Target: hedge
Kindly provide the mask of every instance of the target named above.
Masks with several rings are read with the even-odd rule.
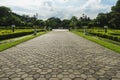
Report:
[[[0,35],[0,40],[4,40],[12,38],[19,37],[31,34],[35,33],[33,32],[35,31],[30,31],[28,32],[23,32],[15,33],[4,35]],[[39,30],[36,32],[41,32],[46,30]]]
[[[105,38],[116,41],[120,42],[120,36],[116,36],[105,33],[95,32],[90,32],[91,35],[92,33],[92,35],[100,37]]]

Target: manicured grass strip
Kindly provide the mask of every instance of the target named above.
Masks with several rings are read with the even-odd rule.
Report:
[[[75,31],[71,31],[74,33],[82,37],[97,43],[103,46],[112,50],[120,53],[120,46],[116,45],[112,43],[101,40],[92,36],[84,35],[83,33]]]
[[[13,42],[9,42],[4,44],[0,44],[0,51],[2,51],[14,46],[26,41],[27,41],[34,38],[46,33],[48,32],[40,32],[38,33],[37,34],[37,35],[26,36],[26,37],[19,39]]]

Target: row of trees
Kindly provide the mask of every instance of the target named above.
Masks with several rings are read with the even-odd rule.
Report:
[[[83,25],[88,25],[88,21],[89,22],[91,21],[89,17],[88,17],[83,14],[83,17],[80,17],[78,20],[78,18],[74,16],[70,19],[66,19],[62,20],[60,18],[52,17],[44,21],[39,19],[37,19],[37,14],[32,17],[30,17],[27,15],[22,15],[22,16],[12,12],[10,8],[3,6],[1,6],[0,9],[0,26],[9,26],[15,24],[13,25],[24,27],[33,27],[31,26],[36,25],[41,27],[45,26],[55,28],[64,27],[62,28],[67,28],[71,27],[73,28],[77,26],[80,27]]]
[[[39,26],[43,26],[44,22],[43,20],[37,20],[36,15],[32,16],[34,17],[30,17],[27,15],[22,15],[22,16],[12,12],[10,8],[3,6],[1,6],[0,9],[0,26],[9,26],[14,24],[15,25],[23,27],[21,26],[25,27],[23,26],[30,27],[34,25],[39,24]]]
[[[97,17],[95,17],[97,18],[92,20],[84,14],[83,13],[82,17],[78,18],[75,16],[74,15],[71,19],[67,19],[61,20],[60,18],[52,17],[44,21],[43,20],[39,20],[37,19],[37,15],[32,16],[34,17],[30,17],[27,15],[22,15],[22,16],[12,12],[10,8],[2,6],[0,8],[0,26],[9,26],[13,24],[17,25],[18,26],[24,27],[25,26],[30,27],[34,25],[40,26],[41,27],[45,26],[55,28],[63,27],[64,28],[82,28],[82,26],[86,26],[93,27],[91,26],[101,27],[105,26],[105,25],[110,27],[111,28],[120,28],[120,0],[118,0],[116,5],[111,8],[111,12],[107,13],[99,13]]]
[[[83,26],[88,25],[91,20],[89,17],[85,16],[84,17],[84,13],[83,16],[78,19],[76,16],[74,16],[70,19],[67,19],[61,20],[58,18],[53,17],[48,19],[47,21],[46,19],[46,26],[48,26],[54,28],[60,28],[58,27],[67,28],[71,28],[69,27],[74,28],[81,28],[81,26]]]

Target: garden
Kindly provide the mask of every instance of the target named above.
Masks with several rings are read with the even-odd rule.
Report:
[[[2,40],[6,40],[7,39],[19,37],[27,35],[32,34],[34,33],[34,29],[15,29],[14,33],[12,30],[13,29],[0,29],[0,42]],[[42,29],[36,29],[37,32],[41,32],[45,30]]]
[[[103,38],[104,38],[116,41],[120,42],[120,30],[116,29],[107,29],[107,31],[106,33],[104,28],[98,28],[94,27],[96,28],[86,29],[86,34],[96,36]],[[77,31],[81,32],[84,32],[84,29],[80,29]]]

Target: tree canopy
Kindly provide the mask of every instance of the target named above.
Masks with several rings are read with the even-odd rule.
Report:
[[[119,28],[120,30],[120,0],[118,0],[116,4],[116,5],[111,8],[111,12],[107,13],[102,13],[98,14],[97,18],[96,19],[97,22],[99,22],[99,26],[103,27],[104,26],[106,25],[110,27],[111,28]]]

